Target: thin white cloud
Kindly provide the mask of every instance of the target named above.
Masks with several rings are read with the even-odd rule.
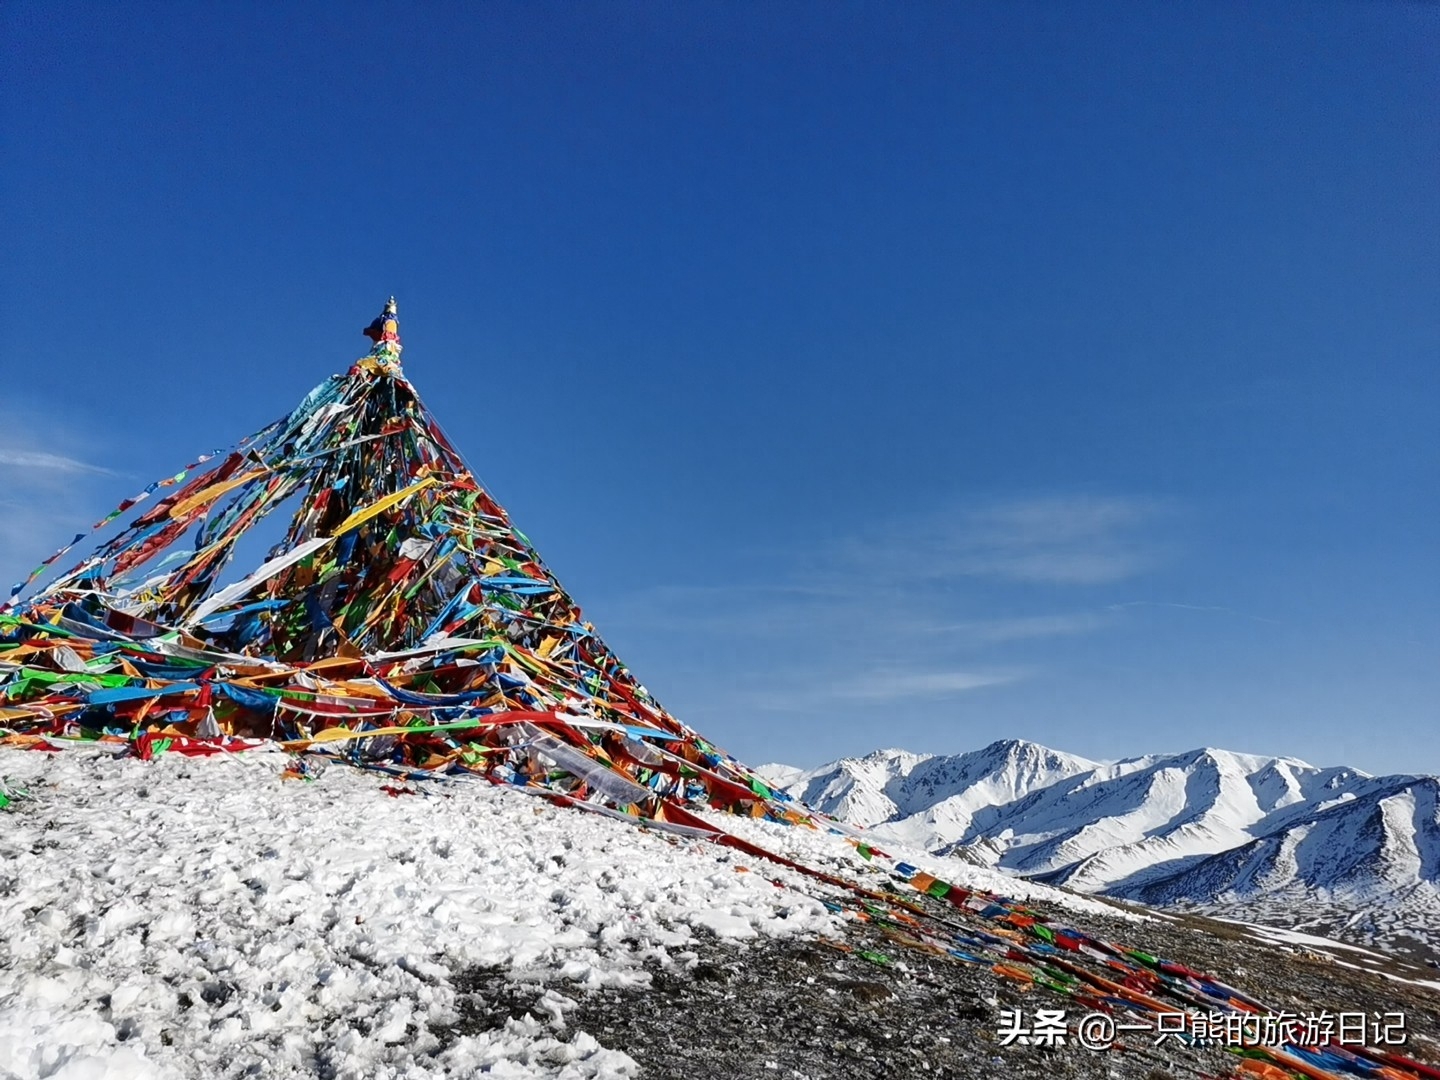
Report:
[[[886,700],[900,698],[939,698],[986,687],[1016,682],[1017,676],[1008,674],[981,673],[965,671],[928,671],[876,670],[856,679],[836,684],[832,696],[852,700]]]
[[[612,626],[625,624],[676,631],[771,637],[793,635],[830,628],[858,615],[855,590],[777,582],[759,583],[747,582],[716,586],[655,585],[629,593],[617,602],[606,622]]]
[[[1116,605],[1100,611],[1075,611],[975,619],[958,618],[924,581],[889,585],[882,604],[873,592],[853,583],[817,586],[771,584],[723,586],[654,586],[626,595],[609,614],[607,625],[626,624],[691,633],[700,632],[770,638],[833,634],[839,626],[864,627],[868,635],[936,636],[951,644],[981,645],[1084,634],[1102,630],[1116,622]],[[832,572],[843,576],[845,569]]]
[[[1281,620],[1261,616],[1218,605],[1202,605],[1165,601],[1129,601],[1106,606],[1109,611],[1119,611],[1138,608],[1162,608],[1205,613],[1232,615],[1258,622],[1275,625],[1282,625]]]
[[[949,709],[973,694],[1036,678],[1064,640],[1104,632],[1125,624],[1125,611],[1104,607],[1111,594],[1088,604],[1057,596],[1085,586],[1106,586],[1142,573],[1165,559],[1164,526],[1176,507],[1162,500],[1121,496],[1054,496],[953,504],[922,514],[872,519],[843,540],[819,541],[803,557],[755,562],[764,576],[739,574],[733,584],[653,585],[618,596],[600,624],[615,631],[661,636],[705,686],[704,700],[744,711],[824,715],[859,713],[891,704]]]
[[[74,474],[103,475],[116,475],[112,470],[91,464],[72,458],[48,452],[0,448],[0,467],[31,470],[35,469]]]
[[[990,576],[1032,583],[1066,585],[1090,585],[1111,583],[1135,576],[1151,565],[1140,553],[1129,551],[1056,551],[1045,551],[977,554],[962,560],[962,573],[978,576]]]
[[[910,574],[933,580],[978,577],[1025,583],[1074,586],[1107,584],[1134,577],[1156,566],[1163,557],[1163,549],[1150,537],[1151,527],[1173,509],[1163,500],[1126,496],[1067,495],[1013,499],[976,506],[957,505],[921,518],[900,531],[906,536],[904,565]],[[876,543],[868,541],[850,545],[850,557],[874,558]]]
[[[98,518],[102,502],[93,497],[105,478],[118,475],[115,471],[72,457],[46,451],[0,446],[0,515],[0,600],[8,596],[8,585],[23,578],[44,559]],[[50,567],[52,574],[60,567]]]
[[[741,696],[750,706],[770,710],[803,712],[886,702],[941,700],[988,687],[1003,685],[1019,681],[1021,674],[956,670],[923,670],[878,667],[860,674],[834,677],[826,669],[817,669],[813,681],[801,684],[779,685],[767,684],[762,692],[742,692]]]
[[[936,631],[960,638],[968,643],[987,644],[1077,635],[1098,631],[1112,624],[1112,617],[1093,612],[1079,612],[1010,617],[984,620],[965,620],[937,626]]]

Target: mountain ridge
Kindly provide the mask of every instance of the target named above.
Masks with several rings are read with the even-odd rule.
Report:
[[[768,764],[757,771],[785,792],[876,835],[1049,884],[1165,907],[1187,907],[1219,914],[1239,912],[1256,918],[1344,934],[1359,942],[1440,958],[1440,777],[1403,774],[1377,777],[1348,766],[1316,767],[1296,757],[1247,754],[1211,747],[1098,762],[1019,739],[1003,739],[957,755],[922,754],[891,748],[805,770]]]

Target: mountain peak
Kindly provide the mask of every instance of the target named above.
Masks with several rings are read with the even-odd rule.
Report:
[[[886,748],[873,751],[861,758],[842,759],[846,760],[855,760],[867,763],[887,763],[912,764],[933,758],[933,754],[918,753],[899,748]]]
[[[978,753],[988,757],[1004,757],[1012,760],[1062,756],[1056,751],[1039,743],[1017,738],[1008,738],[994,741],[981,749]]]
[[[1343,914],[1361,903],[1379,907],[1369,926],[1410,926],[1407,932],[1440,940],[1440,777],[1372,777],[1348,767],[1318,768],[1296,758],[1256,755],[1209,747],[1100,764],[1018,738],[1004,738],[958,755],[919,755],[892,748],[814,769],[784,787],[816,808],[871,828],[881,837],[1087,891],[1165,903],[1275,903],[1283,920],[1287,902]]]

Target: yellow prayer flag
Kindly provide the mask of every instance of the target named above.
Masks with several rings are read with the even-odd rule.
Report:
[[[438,481],[432,476],[427,477],[403,489],[355,511],[332,533],[332,538],[336,538],[401,502],[425,488],[436,485]]]

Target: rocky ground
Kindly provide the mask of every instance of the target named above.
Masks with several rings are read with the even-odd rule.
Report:
[[[566,1028],[587,1032],[607,1047],[623,1050],[640,1063],[642,1077],[696,1080],[903,1078],[1115,1078],[1119,1080],[1171,1080],[1231,1076],[1240,1059],[1219,1047],[1154,1046],[1151,1033],[1126,1037],[1110,1050],[1085,1049],[1071,1033],[1063,1047],[1004,1043],[1001,1010],[1067,1009],[1072,1023],[1087,1011],[1073,1001],[997,977],[987,968],[903,946],[870,923],[853,923],[844,941],[759,939],[744,943],[703,940],[671,966],[654,966],[649,990],[569,994],[575,1005],[564,1010]],[[1434,974],[1401,959],[1365,971],[1343,966],[1322,952],[1265,942],[1242,927],[1195,917],[1162,917],[1140,924],[1122,918],[1118,906],[1116,918],[1087,917],[1082,928],[1109,941],[1130,942],[1238,985],[1273,1008],[1306,1014],[1404,1013],[1408,1057],[1440,1062],[1440,990],[1413,983]],[[461,977],[461,1017],[451,1034],[476,1034],[525,1017],[555,1015],[554,987],[518,981],[500,970],[470,970]],[[934,904],[937,915],[956,917],[946,904]]]

